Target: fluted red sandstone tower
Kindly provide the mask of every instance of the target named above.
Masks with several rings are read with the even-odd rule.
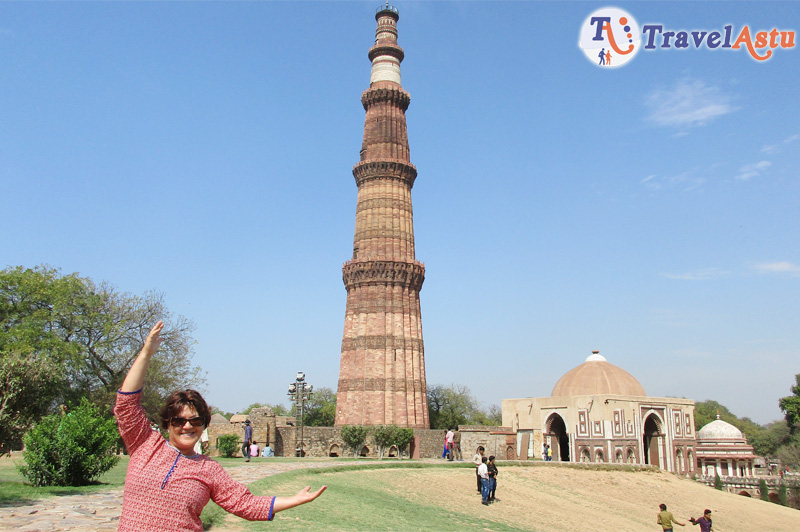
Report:
[[[376,43],[368,52],[372,64],[370,86],[361,96],[366,115],[360,162],[352,169],[358,189],[355,232],[352,259],[343,266],[343,280],[348,294],[338,383],[336,425],[371,425],[396,424],[403,427],[428,428],[425,367],[419,295],[424,279],[424,265],[415,259],[411,190],[418,172],[410,160],[405,115],[411,96],[401,88],[400,65],[405,53],[397,44],[398,11],[388,4],[377,11]]]

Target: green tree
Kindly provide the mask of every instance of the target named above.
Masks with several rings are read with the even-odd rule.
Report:
[[[309,426],[319,426],[330,427],[334,426],[336,407],[336,393],[330,388],[324,387],[315,390],[305,404],[305,408],[303,420],[304,425]]]
[[[79,348],[71,343],[65,331],[69,324],[70,310],[74,300],[82,298],[85,291],[81,279],[76,275],[62,276],[54,269],[43,267],[28,270],[20,267],[0,270],[0,448],[17,447],[24,432],[53,406],[55,401],[62,398],[68,382],[65,366],[78,355]]]
[[[372,433],[376,446],[379,459],[382,459],[386,448],[387,448],[394,444],[395,436],[398,427],[395,425],[380,425],[372,427]]]
[[[714,488],[718,490],[722,491],[724,487],[723,483],[719,475],[717,474],[715,475],[714,484]]]
[[[357,425],[345,425],[341,427],[340,433],[343,441],[352,451],[355,457],[358,457],[359,452],[369,436],[370,431],[368,427]]]
[[[414,437],[414,430],[411,428],[402,428],[398,427],[393,436],[393,445],[396,445],[398,449],[398,459],[402,459],[402,455],[406,450]]]
[[[762,478],[759,482],[759,486],[760,498],[763,501],[770,502],[769,493],[769,489],[767,485],[766,480]]]
[[[789,506],[788,497],[788,492],[787,487],[785,483],[781,482],[778,492],[778,503],[784,506]]]
[[[60,369],[53,359],[45,354],[38,353],[30,355],[23,355],[15,351],[0,355],[0,452],[6,452],[14,448],[21,448],[22,435],[34,422],[47,412],[57,394],[61,380]]]
[[[273,412],[277,416],[288,416],[292,414],[292,411],[283,404],[276,403],[274,404],[266,404]]]
[[[493,405],[487,410],[482,409],[479,403],[474,397],[467,386],[453,384],[449,386],[439,385],[429,386],[427,390],[429,417],[432,429],[446,429],[455,428],[460,425],[500,425],[502,421],[502,414],[500,408]]]
[[[80,486],[89,484],[114,466],[120,458],[114,454],[119,440],[115,419],[103,416],[98,409],[84,398],[80,404],[66,415],[57,414],[43,418],[24,437],[26,449],[23,454],[24,464],[18,469],[34,486]]]
[[[797,470],[800,466],[800,445],[797,441],[798,438],[793,438],[783,445],[777,450],[776,455],[782,465],[791,467],[792,469]]]
[[[779,401],[779,406],[784,415],[791,434],[794,434],[800,430],[800,374],[796,374],[795,377],[796,384],[791,387],[791,391],[793,395],[781,398]]]
[[[33,268],[14,267],[0,271],[0,418],[7,429],[0,431],[0,446],[8,446],[34,420],[58,403],[76,403],[83,396],[110,412],[116,392],[154,322],[162,318],[168,325],[159,354],[152,360],[142,402],[147,412],[154,417],[165,397],[178,387],[200,387],[204,381],[199,368],[191,364],[193,342],[191,335],[194,325],[180,315],[172,319],[161,294],[150,292],[141,297],[119,292],[107,282],[99,285],[76,274],[62,275],[59,270],[44,266]],[[26,401],[26,406],[5,409],[5,405],[39,392],[38,401]],[[31,360],[27,365],[20,363],[20,359]]]
[[[790,436],[788,427],[785,420],[779,420],[766,425],[756,438],[749,442],[753,445],[755,453],[760,456],[776,456],[779,448],[788,443]]]

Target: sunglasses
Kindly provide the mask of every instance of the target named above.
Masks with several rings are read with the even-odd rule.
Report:
[[[204,425],[202,417],[194,417],[190,419],[186,419],[181,417],[171,417],[170,422],[171,426],[177,428],[182,427],[188,422],[194,427],[199,427]]]

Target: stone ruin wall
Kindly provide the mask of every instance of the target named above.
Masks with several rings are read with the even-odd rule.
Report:
[[[288,424],[295,419],[289,416],[277,416],[267,407],[252,410],[247,418],[251,420],[254,438],[262,449],[266,443],[272,447],[276,456],[295,456],[297,428]],[[516,459],[516,436],[506,427],[461,426],[460,430],[462,437],[461,447],[464,460],[471,461],[479,444],[485,447],[487,456],[494,455],[500,460],[507,459],[510,448]],[[311,427],[305,426],[303,432],[306,455],[312,457],[329,457],[332,450],[340,457],[351,457],[353,452],[344,445],[338,427]],[[415,429],[414,458],[441,458],[443,452],[445,431],[438,429]],[[235,434],[239,439],[239,447],[242,443],[244,434],[244,422],[216,423],[209,425],[209,455],[219,456],[216,448],[218,437],[227,434]],[[363,456],[377,459],[377,449],[370,437],[365,445],[369,451]]]

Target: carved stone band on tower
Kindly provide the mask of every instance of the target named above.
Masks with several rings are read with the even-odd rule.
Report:
[[[425,366],[419,295],[425,276],[424,264],[415,259],[411,190],[417,176],[417,169],[411,164],[405,117],[411,98],[401,85],[400,65],[405,53],[397,44],[398,10],[388,4],[377,10],[375,44],[370,48],[368,56],[372,64],[369,89],[364,92],[361,99],[366,115],[360,162],[353,168],[358,194],[352,259],[343,266],[343,279],[347,293],[347,301],[337,396],[336,425],[374,425],[395,424],[402,427],[429,428],[426,389]]]

